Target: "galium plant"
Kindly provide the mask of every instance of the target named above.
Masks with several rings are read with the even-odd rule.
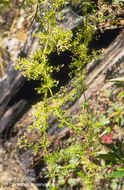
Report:
[[[40,48],[28,58],[18,58],[16,68],[22,71],[23,75],[30,79],[41,81],[41,87],[37,89],[37,92],[42,94],[42,101],[37,104],[34,108],[35,121],[30,127],[29,131],[35,129],[43,136],[38,140],[37,144],[33,142],[30,142],[26,134],[19,140],[20,147],[33,147],[35,151],[40,151],[43,147],[45,155],[45,160],[47,161],[49,170],[48,175],[51,179],[47,185],[52,189],[60,189],[65,186],[73,188],[77,183],[80,187],[83,186],[86,190],[94,189],[98,180],[101,176],[98,177],[98,172],[102,169],[93,162],[95,153],[99,150],[98,141],[98,130],[93,116],[89,110],[87,102],[84,103],[81,109],[81,113],[75,118],[70,115],[67,110],[63,109],[67,101],[75,102],[75,97],[79,97],[86,88],[84,80],[85,78],[85,67],[87,63],[96,57],[96,52],[88,53],[88,47],[93,35],[96,31],[98,19],[99,20],[96,7],[95,2],[87,0],[82,1],[78,0],[53,0],[49,1],[37,0],[24,0],[24,6],[28,7],[29,13],[33,14],[32,21],[35,19],[40,24],[38,33],[33,34],[39,41]],[[65,51],[70,51],[72,54],[72,62],[70,66],[71,70],[70,76],[75,76],[74,80],[72,80],[70,92],[66,87],[61,88],[60,92],[54,94],[53,90],[58,84],[60,82],[52,77],[54,71],[59,71],[61,66],[54,67],[50,63],[50,56],[52,52],[56,52],[58,55]],[[49,150],[50,141],[47,137],[47,132],[49,128],[49,118],[51,117],[56,118],[59,127],[67,127],[74,131],[74,136],[72,140],[68,140],[69,147],[65,148],[59,147],[54,153],[50,153]],[[64,7],[70,5],[79,4],[82,14],[84,18],[84,22],[73,31],[68,31],[66,28],[60,27],[60,23],[65,19],[63,15]],[[79,175],[82,179],[82,184],[77,182],[77,178]],[[31,9],[33,5],[34,9],[32,13]]]
[[[48,118],[48,110],[49,104],[56,105],[51,108],[51,113],[52,112],[54,116],[58,115],[58,118],[63,121],[63,124],[68,123],[63,116],[65,115],[63,110],[61,110],[62,101],[59,97],[59,100],[58,106],[56,103],[56,99],[53,94],[52,89],[58,85],[58,81],[52,78],[53,70],[59,70],[59,67],[50,66],[49,57],[52,52],[56,52],[59,53],[66,50],[71,51],[73,55],[78,55],[72,57],[72,61],[71,68],[74,68],[75,73],[81,71],[89,60],[94,56],[92,55],[88,55],[87,47],[89,42],[92,38],[92,36],[95,31],[95,26],[88,22],[88,18],[85,18],[86,21],[83,24],[83,25],[76,29],[76,32],[68,31],[63,28],[59,26],[59,22],[63,20],[63,12],[62,8],[66,5],[74,2],[75,1],[61,0],[57,1],[53,0],[49,2],[50,1],[30,1],[28,0],[24,2],[30,9],[33,3],[37,5],[37,9],[36,11],[38,22],[40,22],[40,26],[41,30],[38,34],[34,34],[39,40],[40,47],[35,53],[31,54],[29,58],[17,58],[17,66],[16,68],[21,70],[22,72],[28,79],[39,80],[41,81],[41,88],[37,89],[38,93],[42,93],[44,97],[41,103],[40,117],[38,118],[42,121],[38,125],[42,128],[45,133],[48,126],[47,120]],[[94,6],[88,1],[83,1],[80,6],[85,5],[85,12],[86,16],[89,8],[93,9],[92,14],[94,15],[96,14]],[[48,103],[48,96],[49,92],[51,97],[51,103]],[[84,78],[80,75],[79,79]],[[44,132],[44,138],[46,135]],[[83,81],[82,85],[85,83]],[[83,44],[82,42],[83,39]],[[45,138],[44,141],[45,143]]]

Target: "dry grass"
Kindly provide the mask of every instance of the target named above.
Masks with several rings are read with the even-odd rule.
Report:
[[[4,49],[1,44],[2,38],[0,34],[0,77],[3,77],[5,74],[6,68],[10,58],[9,53],[8,54],[7,50]]]

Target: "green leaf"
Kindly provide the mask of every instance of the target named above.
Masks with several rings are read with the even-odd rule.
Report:
[[[119,78],[111,79],[110,82],[111,82],[118,86],[123,87],[124,87],[124,77]]]
[[[124,98],[124,91],[122,91],[122,92],[118,94],[118,97]]]
[[[107,133],[108,135],[111,131],[111,127],[107,127],[100,136],[101,137],[105,134]]]
[[[124,170],[122,171],[116,171],[111,174],[108,175],[109,178],[117,178],[124,177]]]
[[[124,77],[119,78],[111,79],[110,82],[124,82]]]
[[[116,161],[117,156],[115,155],[117,154],[111,154],[113,153],[109,154],[101,154],[97,157],[103,159],[107,161]]]
[[[119,171],[124,171],[124,167],[120,167],[116,169]]]
[[[84,179],[87,177],[81,172],[78,172],[77,174]]]
[[[110,123],[110,120],[106,120],[106,121],[97,122],[95,125],[95,127],[101,127],[106,125]]]

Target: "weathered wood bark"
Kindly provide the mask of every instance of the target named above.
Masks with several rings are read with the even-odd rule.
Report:
[[[18,72],[14,70],[14,67],[12,67],[5,78],[5,79],[0,82],[0,118],[2,117],[5,112],[6,112],[7,108],[8,105],[11,100],[19,90],[24,84],[25,80],[23,76]]]
[[[20,100],[20,101],[16,103],[10,108],[9,108],[3,116],[1,120],[0,121],[0,126],[1,124],[0,131],[0,136],[2,135],[6,136],[9,135],[9,132],[14,123],[19,119],[18,117],[21,113],[23,109],[24,111],[25,105],[26,107],[27,101],[25,100]]]

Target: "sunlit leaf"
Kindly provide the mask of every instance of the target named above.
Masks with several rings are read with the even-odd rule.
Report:
[[[101,137],[107,133],[108,135],[111,131],[111,127],[107,127],[100,136]]]
[[[81,172],[78,172],[77,174],[84,179],[87,177]]]
[[[119,78],[111,79],[110,82],[124,82],[124,77]]]
[[[101,127],[109,124],[110,122],[110,120],[106,120],[106,121],[97,122],[95,125],[95,127]]]
[[[124,98],[124,91],[122,91],[122,92],[118,94],[118,97]]]

